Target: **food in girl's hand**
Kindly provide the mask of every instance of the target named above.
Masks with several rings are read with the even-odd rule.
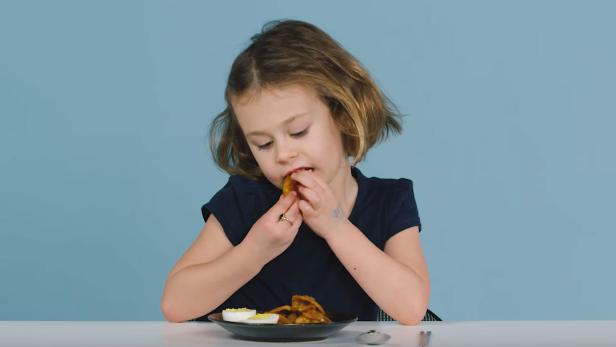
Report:
[[[295,181],[291,179],[291,175],[289,174],[283,179],[282,188],[282,192],[284,196],[286,196],[292,191],[297,189],[296,187],[296,183]]]
[[[256,310],[252,309],[242,308],[229,308],[231,309],[226,309],[222,311],[223,320],[231,322],[241,322],[247,319],[256,315]]]
[[[306,295],[293,295],[291,305],[284,305],[273,309],[265,313],[275,313],[279,315],[278,324],[293,324],[314,323],[318,324],[327,323],[331,323],[331,320],[322,307],[313,297]]]
[[[292,179],[291,178],[291,174],[300,170],[314,171],[313,170],[312,168],[301,168],[295,170],[284,177],[282,184],[282,192],[284,196],[287,196],[291,191],[295,191],[297,192],[298,187],[298,183]]]
[[[247,319],[242,321],[242,323],[253,324],[275,324],[277,323],[279,319],[279,315],[274,313],[260,313],[262,314],[257,314]]]

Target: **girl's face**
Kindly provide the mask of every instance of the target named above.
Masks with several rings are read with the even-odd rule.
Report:
[[[262,89],[232,100],[232,106],[251,151],[265,177],[274,185],[281,187],[283,178],[292,171],[302,168],[311,168],[328,183],[344,173],[343,169],[348,167],[347,157],[343,148],[341,135],[332,118],[328,108],[311,88],[300,85],[291,85],[277,88]]]

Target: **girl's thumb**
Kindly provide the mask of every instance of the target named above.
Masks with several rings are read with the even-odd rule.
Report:
[[[284,208],[285,211],[292,205],[296,198],[297,194],[296,192],[292,191],[286,196],[285,196],[281,194],[281,196],[279,200],[276,204],[276,205],[280,205],[280,207]]]

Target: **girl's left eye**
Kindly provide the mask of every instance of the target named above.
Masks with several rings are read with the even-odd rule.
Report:
[[[268,142],[262,145],[257,145],[258,149],[261,150],[265,150],[269,148],[272,144],[272,141]]]
[[[308,128],[306,128],[303,130],[295,133],[291,133],[291,136],[294,137],[300,137],[304,135],[308,132]]]

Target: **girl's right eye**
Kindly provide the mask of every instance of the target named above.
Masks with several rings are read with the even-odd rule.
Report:
[[[265,150],[267,149],[271,146],[272,142],[271,140],[270,142],[268,142],[262,145],[257,145],[257,146],[259,150]]]

